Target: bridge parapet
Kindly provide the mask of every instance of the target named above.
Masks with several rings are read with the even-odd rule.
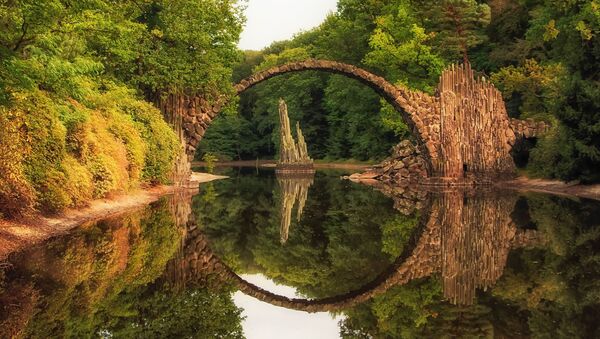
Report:
[[[512,129],[517,136],[528,138],[537,137],[544,134],[549,130],[551,126],[547,123],[543,121],[537,121],[533,119],[527,119],[523,120],[517,119],[512,118],[510,121]]]

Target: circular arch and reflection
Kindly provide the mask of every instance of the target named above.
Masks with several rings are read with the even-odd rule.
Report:
[[[536,231],[518,229],[510,217],[518,197],[512,194],[484,192],[447,191],[432,193],[417,225],[413,231],[401,255],[385,270],[374,279],[359,288],[344,294],[318,299],[304,299],[290,298],[272,293],[246,281],[225,264],[210,248],[208,239],[198,228],[192,227],[193,231],[189,232],[182,257],[171,268],[169,276],[181,283],[191,282],[208,273],[215,273],[222,279],[233,283],[241,292],[272,305],[308,312],[326,312],[343,310],[364,302],[377,295],[384,293],[393,286],[405,284],[412,280],[427,277],[437,272],[441,273],[445,297],[453,303],[467,305],[474,303],[476,289],[492,286],[501,276],[511,248],[535,246],[544,241]]]

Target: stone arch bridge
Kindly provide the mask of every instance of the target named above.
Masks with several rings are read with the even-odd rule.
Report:
[[[209,241],[193,220],[187,222],[188,232],[180,256],[168,264],[167,276],[173,286],[183,286],[205,280],[208,275],[217,275],[220,280],[231,283],[243,293],[273,305],[306,312],[328,312],[344,310],[384,293],[393,286],[405,284],[412,280],[427,277],[437,273],[441,273],[444,297],[455,304],[470,305],[475,299],[476,289],[491,287],[502,275],[510,251],[514,248],[537,246],[546,242],[538,231],[518,230],[510,216],[518,197],[510,194],[478,194],[471,196],[462,191],[435,192],[423,211],[420,224],[414,231],[404,251],[389,268],[358,289],[344,294],[321,299],[294,299],[272,293],[246,281],[229,268],[211,249]]]
[[[453,66],[442,73],[435,96],[390,83],[383,78],[368,71],[348,64],[333,61],[312,59],[278,66],[259,72],[243,80],[234,87],[238,95],[252,87],[271,78],[288,73],[314,70],[344,75],[357,80],[373,89],[402,114],[403,119],[411,129],[415,138],[421,146],[429,165],[429,182],[443,184],[484,182],[514,175],[515,167],[510,152],[517,136],[532,137],[547,130],[547,125],[529,120],[523,121],[509,118],[500,92],[490,83],[482,79],[476,79],[470,65]],[[169,120],[183,130],[188,157],[193,157],[197,147],[211,123],[227,102],[227,98],[208,100],[200,96],[190,97],[172,95],[160,101],[158,105]]]

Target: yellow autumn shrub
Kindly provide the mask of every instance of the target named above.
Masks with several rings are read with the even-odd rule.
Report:
[[[72,98],[64,100],[42,90],[33,90],[15,94],[10,107],[1,107],[0,128],[0,186],[0,212],[10,217],[34,208],[47,213],[58,213],[66,208],[84,206],[92,200],[136,188],[143,182],[165,182],[169,176],[176,155],[180,145],[174,133],[154,106],[136,98],[134,93],[125,88],[115,87],[101,92],[91,88],[85,100],[79,101]]]
[[[25,177],[22,166],[22,159],[30,151],[24,139],[23,124],[23,119],[21,115],[10,111],[0,106],[0,174],[0,213],[8,217],[16,216],[31,211],[33,208],[35,197],[35,193],[32,187]]]

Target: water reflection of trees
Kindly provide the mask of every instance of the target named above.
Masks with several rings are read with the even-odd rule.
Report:
[[[243,283],[236,275],[226,271],[224,275],[238,282],[238,288],[249,291],[251,295],[264,301],[285,307],[302,310],[317,310],[328,311],[339,310],[364,301],[371,297],[385,292],[390,286],[399,285],[440,272],[443,279],[443,289],[445,297],[456,304],[468,305],[473,303],[476,289],[490,287],[501,276],[509,251],[514,247],[537,245],[540,240],[535,231],[518,232],[510,216],[516,199],[513,195],[482,192],[473,194],[462,191],[433,192],[427,208],[428,213],[423,213],[421,220],[422,230],[414,230],[411,235],[413,246],[403,249],[402,253],[389,268],[372,280],[361,280],[361,287],[352,290],[345,294],[334,294],[326,295],[327,299],[306,301],[298,300],[289,300]],[[393,196],[405,200],[408,194],[404,192],[401,197]],[[212,260],[212,254],[202,254]],[[201,251],[206,252],[204,244]],[[287,197],[283,196],[281,200],[285,201]]]
[[[490,285],[490,293],[476,293],[476,304],[457,307],[445,301],[448,295],[446,274],[415,280],[403,286],[396,286],[369,301],[346,311],[347,318],[340,327],[345,337],[389,337],[400,338],[457,336],[462,337],[550,337],[589,338],[599,336],[599,328],[596,320],[600,314],[600,286],[597,282],[600,272],[600,222],[593,219],[599,204],[594,202],[573,200],[542,195],[527,195],[527,227],[537,229],[543,236],[545,246],[513,250],[505,259],[503,247],[491,252],[486,248],[496,244],[503,238],[513,238],[513,243],[519,246],[541,240],[532,232],[517,227],[513,237],[511,227],[505,227],[503,223],[496,224],[495,228],[500,236],[482,234],[482,238],[490,240],[471,247],[459,246],[453,261],[456,267],[464,267],[462,276],[450,274],[476,286],[478,282],[485,284],[500,275],[495,284]],[[472,224],[473,229],[458,237],[451,235],[445,238],[455,243],[460,243],[468,238],[469,233],[481,234],[476,224]],[[450,198],[449,211],[464,211],[465,204],[456,203],[456,198]],[[480,197],[469,197],[465,202],[467,206],[481,204]],[[470,274],[474,270],[485,272],[480,279],[471,279]],[[484,213],[475,219],[487,218],[489,214]],[[468,260],[476,257],[479,252],[481,260]],[[489,198],[485,204],[494,203]],[[444,272],[454,272],[450,269]]]
[[[447,335],[460,336],[484,336],[503,335],[508,337],[551,334],[553,330],[575,337],[597,337],[597,326],[591,319],[598,316],[598,296],[600,290],[592,277],[600,276],[598,268],[598,222],[591,219],[593,202],[570,202],[566,199],[536,195],[524,197],[529,205],[516,204],[517,195],[494,192],[471,192],[449,191],[431,194],[423,210],[412,215],[413,220],[419,214],[426,215],[433,226],[428,247],[431,252],[421,269],[411,273],[411,280],[403,284],[392,284],[368,301],[349,305],[343,312],[348,316],[341,326],[342,333],[349,337],[434,337]],[[325,297],[350,288],[345,282],[351,275],[324,275],[313,277],[309,266],[313,264],[306,252],[314,247],[313,237],[302,234],[301,241],[286,245],[285,250],[276,243],[276,227],[263,227],[253,224],[246,227],[253,232],[244,234],[243,241],[234,241],[233,250],[240,249],[244,256],[238,257],[238,272],[262,272],[282,283],[303,288],[304,294],[314,298]],[[380,238],[373,243],[380,248],[380,253],[398,254],[393,250],[384,250],[386,241],[394,238],[394,231],[386,231],[384,225],[399,225],[400,252],[416,222],[406,225],[394,219],[411,220],[397,214],[384,216],[376,227],[370,229]],[[362,262],[351,258],[360,256],[360,246],[371,246],[357,240],[355,254],[348,250],[344,259],[350,260],[352,268],[359,271],[383,257],[362,257]],[[207,224],[202,226],[210,237],[209,246],[223,250],[219,232],[211,226],[214,219],[200,216]],[[305,283],[327,278],[329,285],[345,285],[343,289],[329,289],[327,294],[311,293],[314,285]],[[325,207],[338,206],[331,202],[339,198],[349,210],[358,207],[348,203],[347,193],[342,191],[341,198],[335,194],[316,199]],[[333,221],[348,234],[361,226],[344,218]],[[406,206],[407,195],[394,196],[396,206]],[[246,293],[262,298],[269,294],[246,288]],[[515,216],[515,207],[528,216],[526,222]],[[575,257],[592,264],[587,268],[577,263]],[[267,215],[277,213],[265,205],[263,212]],[[325,260],[325,272],[336,263]],[[290,255],[289,246],[303,255]],[[276,226],[278,220],[258,219],[254,221],[269,221]],[[277,206],[277,194],[268,203]],[[326,246],[338,246],[332,240],[338,240],[334,236]],[[256,244],[270,244],[259,251]],[[334,234],[330,229],[320,234]],[[337,228],[325,222],[326,227]],[[313,232],[319,228],[307,227]],[[551,326],[541,325],[551,321]],[[278,266],[277,259],[284,263]],[[299,235],[294,233],[290,240]],[[320,307],[305,308],[315,310]]]
[[[301,294],[314,298],[340,294],[358,288],[366,281],[371,280],[392,263],[395,258],[382,250],[384,242],[389,252],[405,244],[405,236],[399,232],[384,232],[380,225],[389,224],[391,230],[394,222],[403,223],[407,229],[413,228],[417,220],[415,214],[406,217],[397,215],[392,208],[392,200],[368,188],[357,189],[355,184],[325,177],[321,173],[316,176],[300,222],[295,218],[291,218],[289,237],[284,247],[280,242],[280,205],[284,195],[274,176],[258,174],[258,176],[244,175],[229,181],[215,182],[220,197],[210,204],[204,204],[199,197],[194,201],[198,224],[210,240],[211,249],[229,266],[240,272],[251,273],[260,272],[279,283],[295,286]]]
[[[5,267],[0,285],[0,337],[94,337],[98,336],[131,337],[205,337],[205,335],[241,337],[241,311],[232,303],[230,287],[208,288],[200,284],[185,290],[174,289],[161,277],[169,260],[179,251],[182,239],[181,224],[186,223],[191,204],[169,198],[145,209],[84,226],[71,235],[55,239],[43,246],[10,257],[10,267]]]
[[[224,268],[208,265],[215,262],[199,254],[214,250],[224,263],[246,273],[262,272],[279,282],[298,287],[305,296],[320,298],[346,293],[373,279],[386,270],[400,253],[413,252],[418,245],[410,243],[411,234],[420,226],[428,233],[423,242],[423,258],[402,284],[391,282],[368,300],[341,309],[346,317],[340,328],[344,337],[401,338],[459,336],[550,337],[589,338],[600,337],[597,320],[600,315],[600,224],[597,219],[598,203],[538,195],[527,195],[516,205],[516,196],[484,192],[440,192],[422,200],[418,194],[396,191],[391,200],[369,189],[352,189],[352,184],[336,180],[325,180],[312,187],[300,228],[291,219],[292,232],[285,247],[280,244],[279,191],[274,177],[266,176],[252,179],[235,178],[228,182],[216,183],[210,199],[196,198],[194,213],[189,217],[189,204],[161,202],[152,208],[87,226],[69,237],[53,240],[46,247],[34,249],[12,258],[13,267],[2,270],[0,289],[0,333],[5,336],[84,336],[107,333],[123,336],[192,336],[196,333],[241,336],[240,312],[231,301],[232,285],[216,280],[212,272]],[[391,206],[405,206],[411,200],[422,204],[421,209],[405,209],[408,215],[393,212]],[[185,266],[181,258],[195,258],[197,264]]]

